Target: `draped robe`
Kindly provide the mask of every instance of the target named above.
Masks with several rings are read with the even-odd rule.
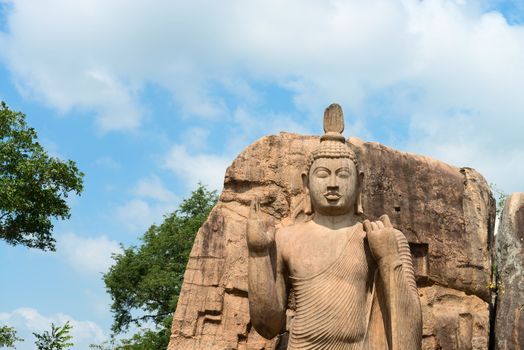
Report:
[[[410,313],[409,303],[415,300],[419,303],[408,243],[401,231],[396,231],[399,254],[397,263],[393,265],[390,278],[392,282],[393,290],[384,290],[377,266],[372,257],[361,225],[357,225],[349,231],[346,244],[342,252],[336,260],[326,268],[318,273],[305,277],[289,277],[294,292],[296,309],[290,328],[288,350],[379,350],[396,349],[401,350],[418,349],[421,335],[418,329],[413,330],[409,326],[409,318],[421,317]],[[389,293],[390,306],[386,304],[386,293]],[[409,298],[409,293],[416,298]]]

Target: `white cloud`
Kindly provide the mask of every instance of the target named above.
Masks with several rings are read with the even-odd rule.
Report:
[[[99,291],[95,291],[87,288],[84,292],[85,297],[91,306],[91,308],[98,317],[110,320],[112,317],[110,306],[112,303],[111,296],[107,293],[100,293]]]
[[[278,86],[288,92],[308,129],[312,118],[317,122],[323,108],[333,100],[342,103],[351,122],[364,135],[385,135],[397,133],[398,124],[406,125],[400,146],[413,151],[424,152],[452,162],[458,149],[463,153],[458,165],[475,165],[505,189],[516,190],[519,185],[516,179],[523,178],[521,146],[521,132],[524,127],[524,99],[520,97],[524,78],[524,26],[508,24],[498,12],[483,12],[484,3],[446,0],[397,0],[304,2],[296,0],[284,2],[276,1],[166,2],[161,0],[146,2],[116,0],[109,3],[101,0],[73,2],[62,0],[32,1],[16,1],[8,19],[6,34],[0,34],[1,55],[23,91],[62,111],[78,108],[96,111],[98,124],[102,130],[137,128],[144,114],[137,97],[147,83],[168,89],[184,116],[198,116],[233,123],[239,106],[226,102],[231,94],[240,98],[250,111],[259,107],[264,94],[257,84]],[[195,174],[179,163],[168,166],[185,179],[191,173],[210,183],[201,172]],[[215,170],[222,167],[223,159],[202,155]],[[188,154],[182,147],[172,149],[172,158],[183,158]],[[506,171],[507,154],[517,166],[516,171]],[[271,113],[258,112],[267,122]]]
[[[127,229],[136,234],[142,233],[150,226],[154,224],[160,224],[163,220],[163,216],[174,211],[179,202],[179,198],[165,186],[161,179],[156,174],[152,174],[139,180],[136,185],[132,188],[131,193],[136,197],[129,200],[116,208],[115,213],[116,219]]]
[[[211,132],[211,130],[200,127],[191,127],[183,133],[181,137],[182,143],[191,149],[197,150],[201,150],[205,148],[208,144],[208,138]]]
[[[57,237],[57,252],[59,256],[80,272],[92,274],[99,273],[105,273],[114,262],[111,258],[112,254],[117,253],[121,251],[119,244],[115,241],[109,239],[105,236],[91,237],[82,237],[69,232],[65,234]]]
[[[413,16],[412,28],[423,37],[420,43],[420,68],[414,77],[423,97],[412,107],[410,127],[411,133],[406,146],[410,150],[428,154],[455,164],[474,167],[507,191],[515,191],[522,188],[516,174],[524,174],[524,153],[519,149],[520,131],[524,129],[524,101],[519,95],[524,77],[524,27],[509,26],[499,13],[490,13],[472,17],[460,11],[460,7],[450,4],[433,1],[416,6],[410,10],[419,16]]]
[[[227,150],[232,154],[238,153],[252,140],[262,135],[273,134],[277,134],[282,131],[295,133],[308,134],[314,134],[308,127],[294,120],[293,116],[284,114],[270,112],[262,113],[252,109],[243,107],[237,107],[232,116],[233,126],[229,132],[230,138],[224,137]]]
[[[146,201],[138,199],[134,199],[127,202],[121,206],[117,208],[116,213],[117,218],[126,225],[129,229],[134,230],[144,228],[153,223],[152,220],[152,213],[151,209],[149,205]]]
[[[164,215],[172,212],[176,207],[176,203],[164,203],[164,202],[152,204],[143,199],[135,198],[116,208],[115,214],[118,221],[121,222],[124,227],[136,234],[141,234],[150,226],[154,224],[160,224]]]
[[[117,170],[121,168],[121,164],[109,156],[103,156],[96,159],[95,164],[99,166],[107,168],[113,170]]]
[[[71,334],[73,337],[72,342],[75,344],[74,349],[83,350],[89,350],[89,344],[95,343],[99,343],[107,339],[102,329],[96,323],[89,321],[79,321],[68,315],[61,313],[47,316],[40,313],[34,308],[25,307],[16,309],[10,312],[0,312],[0,322],[14,327],[17,331],[19,337],[26,340],[17,344],[17,349],[22,350],[34,350],[34,337],[32,333],[41,333],[46,330],[50,330],[51,323],[61,326],[69,321],[72,326]]]
[[[185,146],[181,145],[174,145],[166,156],[164,165],[176,175],[183,180],[188,188],[194,189],[199,181],[211,189],[221,190],[223,186],[223,182],[226,168],[230,164],[232,160],[226,157],[202,153],[196,154],[189,154]]]
[[[158,176],[154,175],[151,175],[147,177],[140,180],[133,191],[135,195],[142,197],[151,198],[161,202],[167,202],[172,204],[177,201],[175,194],[166,188]]]

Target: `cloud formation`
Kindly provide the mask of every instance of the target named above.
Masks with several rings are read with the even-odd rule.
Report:
[[[79,236],[73,233],[67,233],[57,237],[57,252],[59,256],[70,264],[74,268],[81,273],[94,274],[98,274],[107,272],[108,268],[113,264],[112,255],[121,251],[119,244],[115,241],[109,239],[105,236],[91,237],[85,237]]]
[[[64,325],[68,320],[72,326],[71,334],[73,337],[72,342],[75,344],[74,349],[83,350],[88,350],[91,343],[99,343],[107,339],[106,335],[96,323],[89,321],[79,321],[68,315],[59,313],[47,316],[42,314],[36,309],[28,307],[19,308],[9,312],[0,312],[0,323],[12,326],[17,330],[18,336],[26,340],[16,344],[18,350],[34,350],[34,339],[33,332],[40,333],[51,328],[51,323],[60,326]]]
[[[170,150],[165,159],[164,166],[175,174],[178,178],[182,179],[189,189],[194,189],[199,182],[207,186],[211,189],[221,190],[223,186],[224,175],[227,167],[231,162],[231,159],[222,156],[206,154],[202,153],[198,154],[190,154],[184,145],[173,145]]]
[[[139,198],[133,198],[116,208],[115,213],[115,218],[129,231],[136,235],[141,235],[150,226],[154,224],[161,224],[163,216],[173,211],[176,207],[174,203],[150,203],[149,201]]]
[[[166,2],[158,0],[147,3],[119,0],[108,3],[101,0],[74,2],[60,0],[32,1],[18,0],[9,15],[5,33],[0,34],[1,58],[8,66],[21,91],[61,111],[77,108],[95,112],[97,125],[104,131],[137,128],[143,121],[145,111],[139,96],[149,83],[169,91],[182,117],[197,117],[232,124],[237,110],[247,108],[262,116],[269,110],[263,86],[276,86],[289,94],[296,111],[292,122],[304,124],[307,130],[317,123],[323,107],[333,101],[341,102],[359,135],[394,142],[393,146],[434,156],[456,164],[474,166],[505,188],[515,190],[524,173],[519,130],[524,129],[524,101],[519,94],[524,77],[524,26],[510,25],[500,13],[484,10],[484,3],[446,0],[397,0],[303,2],[296,0],[283,3],[278,1]],[[184,158],[183,149],[175,147],[171,154]]]
[[[122,225],[135,234],[141,234],[150,226],[154,224],[161,224],[163,216],[172,212],[175,210],[180,200],[172,191],[167,188],[159,177],[155,174],[151,174],[139,180],[131,190],[134,197],[117,207],[115,211],[115,217]]]
[[[172,204],[177,201],[175,194],[165,187],[161,180],[157,175],[151,175],[147,177],[140,180],[139,181],[133,191],[134,194],[140,197],[151,198],[161,202],[166,202]]]

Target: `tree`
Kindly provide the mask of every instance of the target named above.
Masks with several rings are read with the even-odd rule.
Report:
[[[19,244],[44,250],[55,250],[55,241],[52,235],[53,226],[51,219],[66,219],[70,217],[70,209],[65,200],[72,191],[79,195],[83,189],[82,173],[71,160],[63,161],[55,157],[51,157],[37,141],[37,132],[26,124],[24,114],[10,110],[4,102],[0,102],[0,238],[13,245]]]
[[[112,329],[115,334],[126,332],[133,323],[139,327],[150,320],[156,325],[157,329],[153,330],[146,329],[136,334],[131,338],[122,342],[117,349],[128,350],[154,350],[166,347],[169,340],[172,314],[176,307],[188,258],[196,233],[207,217],[210,211],[217,201],[217,191],[210,191],[201,185],[193,192],[190,198],[184,200],[178,210],[166,216],[161,226],[152,225],[141,238],[142,245],[125,248],[122,253],[113,256],[115,263],[104,276],[104,282],[113,302],[111,308],[114,318]]]
[[[502,211],[503,211],[507,195],[504,191],[499,188],[496,184],[492,183],[490,183],[490,188],[493,194],[496,195],[496,217],[500,220],[502,215]]]
[[[32,334],[38,339],[35,343],[38,350],[61,350],[69,348],[75,344],[69,342],[73,337],[69,334],[73,327],[69,324],[68,320],[61,328],[52,323],[51,326],[51,332],[45,331],[41,334],[35,333]]]
[[[171,318],[169,321],[162,325],[158,331],[152,330],[145,330],[135,334],[129,339],[123,339],[115,350],[149,350],[166,349],[169,342],[170,334]]]
[[[15,343],[19,341],[23,341],[23,339],[17,337],[17,333],[15,329],[11,327],[7,326],[0,326],[0,348],[4,347],[11,348],[15,348]]]

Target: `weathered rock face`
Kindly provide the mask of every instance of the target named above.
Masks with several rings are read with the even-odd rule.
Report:
[[[524,193],[514,193],[506,199],[496,241],[498,296],[497,294],[495,328],[495,349],[522,349],[524,345]]]
[[[487,304],[479,298],[454,289],[447,288],[434,284],[436,285],[425,287],[419,287],[423,314],[423,340],[422,349],[426,350],[435,349],[455,349],[459,350],[474,349],[488,349],[489,335],[489,314]]]
[[[411,247],[422,305],[424,327],[423,349],[487,349],[489,334],[489,309],[491,261],[490,252],[495,211],[493,198],[487,184],[481,175],[469,168],[456,168],[430,158],[396,151],[376,143],[365,143],[355,138],[348,141],[358,156],[364,176],[363,206],[366,218],[376,219],[383,214],[388,214],[394,226],[404,232]],[[251,145],[237,157],[226,173],[224,188],[218,203],[199,232],[192,250],[173,323],[170,349],[285,349],[285,336],[269,341],[258,335],[250,325],[247,295],[247,248],[245,240],[246,220],[251,200],[256,196],[261,200],[263,216],[283,227],[304,219],[303,206],[304,197],[300,175],[305,167],[307,154],[318,145],[319,137],[284,134],[265,137]]]

